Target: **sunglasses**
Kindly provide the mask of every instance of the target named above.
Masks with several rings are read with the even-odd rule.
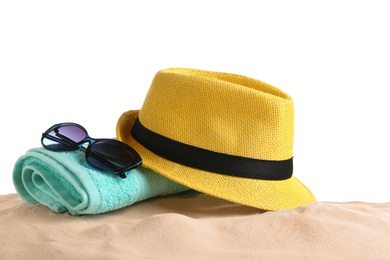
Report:
[[[118,175],[122,178],[126,178],[125,172],[135,168],[141,166],[142,160],[139,154],[130,146],[120,141],[113,139],[94,139],[89,136],[85,128],[75,123],[60,123],[49,128],[46,132],[42,134],[41,142],[44,148],[54,151],[72,151],[80,149],[85,151],[86,160],[88,164],[97,169],[109,173],[113,173]],[[87,141],[89,144],[86,149],[84,145]]]

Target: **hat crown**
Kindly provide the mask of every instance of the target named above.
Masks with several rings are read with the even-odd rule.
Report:
[[[291,97],[282,91],[264,82],[243,76],[227,73],[203,71],[192,69],[173,68],[159,71],[154,78],[139,115],[140,120],[145,127],[154,132],[166,137],[185,144],[220,153],[257,159],[268,160],[283,160],[291,158],[293,151],[294,107]]]
[[[142,157],[143,165],[176,182],[207,194],[246,205],[269,210],[288,209],[317,202],[315,197],[308,188],[292,175],[293,169],[292,151],[293,147],[294,106],[290,96],[269,84],[247,77],[233,74],[182,68],[172,68],[159,71],[154,78],[141,110],[129,110],[122,114],[117,123],[117,138],[132,146]]]

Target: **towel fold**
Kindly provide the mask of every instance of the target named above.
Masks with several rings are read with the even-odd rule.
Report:
[[[55,152],[47,150],[43,148],[32,148],[23,155],[18,158],[15,164],[13,172],[13,182],[16,190],[20,197],[28,204],[35,204],[39,203],[49,207],[53,212],[62,213],[68,211],[71,215],[97,214],[122,208],[152,197],[161,196],[178,193],[190,189],[166,178],[142,166],[125,173],[128,177],[123,179],[116,175],[108,174],[91,167],[85,160],[85,154],[82,150],[67,152]]]

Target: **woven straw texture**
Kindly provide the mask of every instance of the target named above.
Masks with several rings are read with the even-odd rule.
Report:
[[[137,116],[142,124],[147,128],[159,134],[182,143],[220,153],[257,159],[278,161],[290,159],[293,155],[294,115],[294,106],[292,98],[282,91],[264,82],[243,76],[228,73],[204,71],[193,69],[174,68],[159,71],[154,78],[141,110],[131,110],[122,114],[117,123],[117,138],[129,144],[139,152],[143,160],[143,165],[179,183],[194,189],[223,199],[258,208],[269,210],[289,209],[304,205],[315,203],[315,198],[308,188],[303,185],[295,176],[283,181],[272,181],[237,177],[209,172],[185,166],[165,159],[153,153],[134,140],[130,134],[131,129]]]

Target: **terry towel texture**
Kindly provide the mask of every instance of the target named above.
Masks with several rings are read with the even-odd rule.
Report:
[[[25,202],[29,204],[35,204],[39,203],[49,207],[53,212],[62,213],[68,211],[71,215],[97,214],[122,208],[152,197],[178,193],[190,189],[166,178],[146,168],[142,167],[126,172],[127,178],[123,179],[118,176],[102,172],[89,166],[85,160],[85,154],[81,150],[69,152],[55,152],[47,150],[43,148],[32,148],[23,155],[18,158],[15,164],[13,172],[13,181],[16,191]]]

